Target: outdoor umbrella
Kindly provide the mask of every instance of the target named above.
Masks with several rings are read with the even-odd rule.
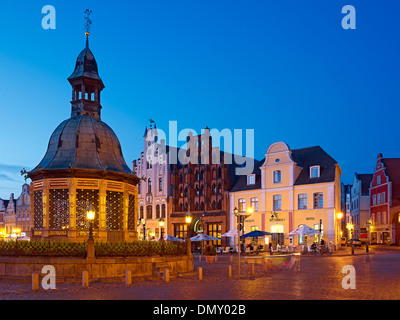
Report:
[[[175,237],[168,235],[166,235],[163,237],[164,241],[179,241],[183,242],[184,240],[180,238]],[[151,241],[158,241],[161,239],[159,238],[158,239],[154,239]]]
[[[190,238],[191,241],[205,241],[218,240],[222,240],[219,238],[214,237],[204,234],[200,234],[196,236]]]
[[[233,237],[238,236],[238,230],[234,228],[225,233],[220,236],[222,237]]]
[[[272,235],[272,233],[267,232],[263,231],[256,230],[252,231],[248,233],[247,233],[240,237],[250,238],[248,237],[259,237],[268,235]]]
[[[288,235],[313,235],[320,234],[320,232],[319,231],[305,225],[302,226],[290,232]]]

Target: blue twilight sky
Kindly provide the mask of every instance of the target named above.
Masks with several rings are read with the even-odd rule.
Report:
[[[354,172],[368,173],[373,171],[377,152],[387,157],[400,157],[399,143],[400,33],[400,1],[336,0],[249,0],[201,0],[91,1],[31,0],[19,1],[1,0],[0,7],[0,197],[8,199],[11,192],[19,195],[24,180],[19,173],[22,168],[32,169],[44,156],[50,136],[59,123],[70,117],[71,88],[67,80],[74,68],[76,58],[85,45],[83,13],[87,7],[93,11],[90,45],[99,66],[99,72],[106,87],[102,95],[102,118],[118,135],[127,164],[138,157],[143,148],[143,132],[149,118],[155,119],[158,127],[168,132],[168,121],[178,121],[178,130],[191,127],[198,132],[206,126],[218,129],[255,129],[255,157],[261,160],[271,142],[285,141],[292,149],[319,145],[338,161],[343,171],[342,181],[351,184]],[[56,10],[56,30],[44,30],[41,25],[43,5],[53,5]],[[356,10],[356,30],[344,30],[341,25],[343,5],[353,5]]]

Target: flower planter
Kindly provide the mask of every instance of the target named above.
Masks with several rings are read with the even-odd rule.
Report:
[[[212,264],[214,260],[214,257],[216,256],[210,255],[206,255],[205,257],[207,265],[208,264]]]

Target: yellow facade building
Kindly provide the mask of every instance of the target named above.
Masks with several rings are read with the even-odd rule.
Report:
[[[319,146],[291,150],[285,142],[276,142],[269,146],[264,159],[256,164],[253,173],[246,176],[241,176],[230,191],[230,228],[237,228],[237,220],[234,214],[234,210],[245,213],[250,206],[255,212],[244,221],[245,233],[255,230],[271,232],[271,236],[266,237],[266,245],[270,242],[274,245],[288,245],[309,244],[320,239],[316,236],[289,236],[288,233],[303,225],[322,231],[321,235],[324,240],[331,244],[340,243],[340,235],[338,215],[341,209],[340,200],[341,191],[340,184],[341,169],[336,161]]]

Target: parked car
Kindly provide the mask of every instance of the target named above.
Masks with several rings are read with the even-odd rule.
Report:
[[[347,246],[352,246],[352,245],[361,247],[362,244],[360,240],[358,239],[352,238],[354,239],[349,239],[347,242]]]

